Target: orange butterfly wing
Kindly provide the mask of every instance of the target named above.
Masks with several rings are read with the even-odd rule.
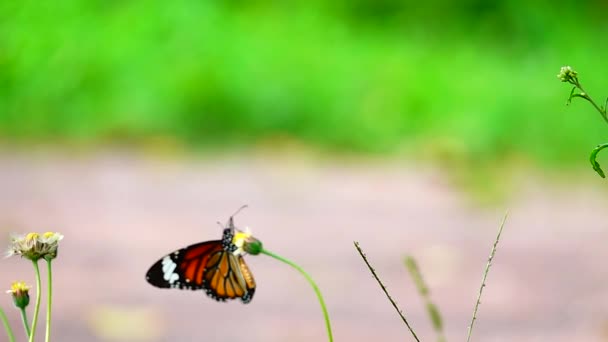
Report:
[[[146,278],[149,283],[157,287],[164,288],[173,288],[198,290],[203,288],[203,275],[207,262],[212,255],[223,252],[222,241],[217,240],[199,243],[176,251],[167,255],[155,263],[146,274]]]
[[[230,252],[224,251],[225,252],[213,254],[208,260],[207,267],[204,272],[204,277],[203,286],[206,290],[209,296],[219,301],[223,301],[230,299],[240,298],[244,303],[248,303],[252,300],[255,290],[255,282],[251,273],[242,256],[236,256]]]

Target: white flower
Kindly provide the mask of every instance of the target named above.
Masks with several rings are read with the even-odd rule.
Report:
[[[235,255],[241,255],[245,254],[245,252],[244,248],[246,240],[250,239],[252,236],[251,229],[250,231],[249,227],[245,227],[245,231],[243,231],[237,230],[235,234],[234,235],[232,242],[237,248],[233,253]]]
[[[47,260],[51,260],[57,257],[58,242],[63,239],[63,235],[56,232],[47,232],[41,235],[37,233],[29,233],[25,235],[16,235],[11,237],[11,241],[7,255],[7,256],[18,255],[34,261],[36,261],[41,258],[45,258]]]

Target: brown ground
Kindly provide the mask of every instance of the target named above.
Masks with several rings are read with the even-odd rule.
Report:
[[[608,341],[608,250],[604,245],[608,239],[606,182],[596,178],[586,184],[552,185],[526,180],[509,202],[494,209],[479,209],[461,192],[451,187],[438,173],[409,166],[326,163],[299,163],[293,160],[247,158],[189,161],[157,161],[122,155],[71,158],[65,155],[22,156],[0,155],[0,244],[6,245],[8,232],[59,230],[65,235],[55,267],[53,341],[326,341],[321,312],[310,287],[298,273],[264,256],[246,257],[259,285],[252,304],[216,303],[201,293],[153,289],[143,278],[149,266],[167,251],[199,241],[219,238],[218,220],[223,221],[244,202],[251,206],[236,217],[237,226],[249,226],[267,248],[296,261],[314,276],[325,296],[331,316],[336,341],[411,341],[410,335],[353,248],[352,241],[358,240],[423,341],[435,341],[420,297],[416,293],[401,261],[406,253],[416,256],[443,314],[448,340],[463,342],[483,270],[504,208],[510,208],[510,216],[487,284],[474,333],[474,341]],[[0,287],[8,288],[11,280],[34,281],[30,264],[14,257],[0,262]],[[15,329],[21,327],[7,295],[0,302],[12,318]]]

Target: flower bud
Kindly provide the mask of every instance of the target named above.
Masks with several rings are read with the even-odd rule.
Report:
[[[11,294],[14,302],[15,306],[21,309],[25,309],[28,305],[30,300],[29,291],[30,287],[25,284],[25,282],[12,282],[11,289],[6,292]]]
[[[560,70],[560,72],[557,76],[560,81],[574,84],[577,80],[577,72],[572,69],[572,67],[568,66],[563,66]]]
[[[236,247],[235,251],[233,253],[236,255],[241,255],[245,253],[253,255],[256,255],[260,253],[262,249],[262,243],[254,237],[252,235],[248,228],[246,228],[245,231],[237,231],[234,236],[233,243]]]
[[[263,248],[263,246],[262,242],[252,236],[244,240],[243,249],[246,253],[253,255],[257,255],[260,254]]]

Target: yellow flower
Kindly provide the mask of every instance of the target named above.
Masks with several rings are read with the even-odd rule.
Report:
[[[57,254],[58,246],[59,241],[63,239],[63,235],[59,233],[47,232],[42,235],[35,233],[29,233],[25,235],[17,235],[11,237],[11,242],[9,247],[8,256],[19,255],[31,260],[36,261],[42,258],[49,260],[56,258]]]
[[[28,305],[30,300],[29,293],[30,286],[27,286],[25,282],[21,281],[22,282],[17,281],[12,283],[10,290],[6,291],[7,293],[12,295],[13,300],[16,307],[23,309]]]
[[[26,284],[25,282],[21,281],[16,281],[12,283],[11,288],[10,290],[6,291],[7,293],[18,294],[24,292],[26,292],[27,293],[31,287],[27,285]]]
[[[237,231],[234,236],[232,243],[238,248],[232,253],[235,255],[242,255],[246,253],[253,255],[259,254],[262,249],[262,244],[259,240],[252,236],[252,233],[247,226],[244,231]]]
[[[35,241],[40,237],[38,233],[29,233],[24,237],[29,241]]]

